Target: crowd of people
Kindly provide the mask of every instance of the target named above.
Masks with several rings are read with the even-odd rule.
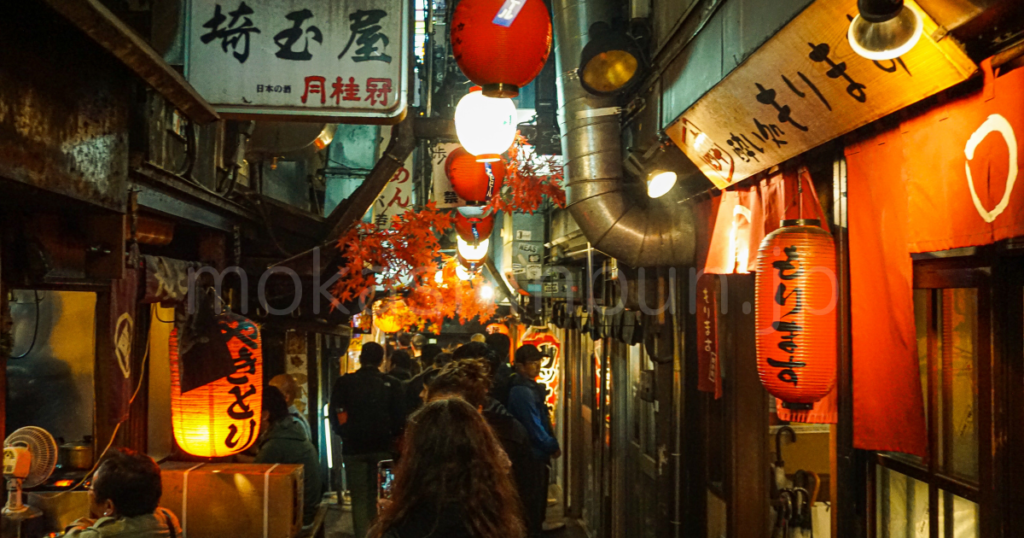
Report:
[[[511,340],[504,334],[479,335],[447,349],[426,342],[424,336],[403,334],[390,349],[370,341],[362,346],[358,370],[338,377],[331,392],[330,419],[334,432],[341,437],[343,457],[351,499],[355,538],[534,538],[540,535],[546,514],[550,459],[561,455],[546,403],[546,388],[537,382],[543,357],[538,348],[527,344],[514,351],[514,364],[509,364]],[[114,449],[104,458],[94,474],[89,491],[91,517],[81,519],[67,530],[67,536],[80,538],[121,537],[179,537],[182,528],[174,514],[158,506],[162,492],[160,469],[151,457],[128,449]],[[322,497],[319,457],[311,439],[309,422],[294,404],[301,390],[293,377],[284,373],[273,378],[263,392],[261,433],[253,453],[237,456],[240,462],[300,464],[304,467],[303,522],[308,526],[314,519]],[[393,483],[386,498],[378,497],[378,464],[389,459],[395,462]]]
[[[535,346],[523,345],[514,353],[514,364],[509,364],[510,338],[502,334],[476,335],[470,341],[444,350],[435,344],[427,344],[421,335],[401,335],[389,355],[390,369],[382,371],[388,349],[374,342],[364,344],[359,359],[360,369],[338,379],[331,393],[331,421],[336,433],[341,437],[356,538],[425,538],[429,537],[522,538],[540,536],[546,513],[550,460],[561,455],[546,403],[546,388],[537,382],[543,357]],[[377,481],[378,463],[395,459],[394,482],[387,500],[378,500]]]

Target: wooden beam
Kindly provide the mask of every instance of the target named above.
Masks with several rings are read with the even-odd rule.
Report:
[[[220,119],[219,115],[203,97],[145,41],[98,0],[45,0],[46,3],[80,29],[89,37],[116,57],[127,67],[191,119],[199,124],[206,124]]]

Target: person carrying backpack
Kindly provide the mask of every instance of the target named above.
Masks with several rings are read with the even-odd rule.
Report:
[[[384,348],[379,344],[371,342],[363,345],[360,360],[361,368],[353,373],[342,376],[335,383],[331,393],[331,418],[333,430],[342,438],[342,450],[352,502],[353,524],[356,538],[364,538],[376,514],[376,479],[378,462],[393,458],[396,439],[404,426],[405,407],[401,382],[379,371],[384,358]]]

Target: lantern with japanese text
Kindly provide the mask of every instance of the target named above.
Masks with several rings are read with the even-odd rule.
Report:
[[[756,280],[756,332],[758,371],[760,379],[768,392],[783,402],[785,408],[797,410],[809,409],[832,390],[836,378],[837,342],[836,310],[838,289],[836,280],[834,244],[831,235],[819,226],[819,220],[785,220],[782,227],[765,237],[759,249]]]
[[[216,320],[224,341],[200,343],[194,345],[226,345],[235,366],[235,373],[182,393],[182,371],[179,354],[179,341],[177,329],[172,330],[170,338],[171,410],[173,435],[178,445],[187,453],[203,457],[224,457],[244,451],[258,439],[261,417],[263,377],[261,340],[258,328],[254,322],[239,315],[227,313],[218,316]]]
[[[450,37],[453,55],[459,67],[469,80],[483,87],[484,96],[493,97],[517,97],[520,88],[530,83],[541,71],[549,56],[553,37],[551,21],[546,4],[541,0],[509,1],[503,0],[461,0],[456,6],[451,25]]]
[[[493,230],[495,218],[493,214],[483,217],[468,217],[456,211],[454,222],[454,227],[459,237],[469,243],[476,243],[483,239],[489,238]]]
[[[500,191],[505,177],[506,169],[504,161],[500,161],[492,163],[478,162],[477,157],[471,154],[463,147],[458,147],[451,152],[446,159],[445,166],[445,171],[455,193],[469,204],[478,205],[486,204],[491,200],[492,196]]]

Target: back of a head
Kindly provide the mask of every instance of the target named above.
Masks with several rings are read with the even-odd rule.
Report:
[[[290,415],[287,403],[284,396],[279,389],[273,386],[267,386],[263,392],[262,408],[264,412],[269,413],[269,421],[273,423]]]
[[[527,344],[518,348],[515,353],[515,365],[524,364],[528,362],[543,360],[543,355],[535,345]]]
[[[391,357],[391,363],[393,368],[400,368],[410,370],[414,364],[410,354],[407,351],[399,349],[394,352]]]
[[[360,357],[360,362],[361,366],[366,367],[379,368],[384,359],[384,348],[379,344],[375,342],[368,342],[363,345]]]
[[[425,344],[422,349],[420,360],[424,367],[429,367],[434,365],[436,356],[442,353],[441,347],[436,344]]]
[[[511,340],[508,335],[500,333],[493,333],[486,336],[486,344],[495,355],[499,364],[504,363],[508,361],[511,344]]]
[[[112,500],[119,516],[132,517],[154,513],[157,507],[162,494],[161,472],[159,467],[153,459],[146,455],[127,448],[112,450],[105,456],[96,473],[92,487],[99,501]]]
[[[411,347],[417,350],[422,350],[426,344],[427,340],[425,336],[417,333],[412,336],[411,343]]]
[[[438,354],[434,358],[434,362],[433,364],[435,368],[442,368],[453,360],[453,353],[443,352]]]
[[[486,339],[485,335],[481,333],[476,333],[471,336],[470,342],[471,341],[472,342],[485,343]]]
[[[269,383],[270,386],[275,387],[284,395],[286,403],[290,406],[295,400],[299,396],[300,388],[298,384],[292,375],[285,373],[273,377]]]
[[[397,343],[400,348],[407,348],[411,346],[413,336],[411,333],[401,332],[397,337]]]
[[[490,349],[486,344],[479,342],[471,342],[456,349],[453,355],[453,360],[476,359],[487,359],[490,353]]]
[[[466,359],[452,362],[447,365],[434,377],[429,381],[428,389],[431,398],[456,396],[479,408],[486,406],[491,385],[488,366],[480,359]]]

